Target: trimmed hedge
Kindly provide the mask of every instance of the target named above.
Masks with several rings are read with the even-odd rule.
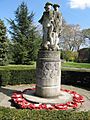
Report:
[[[1,85],[9,85],[7,84],[11,85],[24,84],[28,84],[35,83],[35,69],[31,69],[29,70],[0,70],[0,79]]]
[[[43,110],[27,110],[29,109],[20,110],[12,109],[8,108],[0,107],[0,120],[89,120],[90,118],[90,111],[86,112],[79,112],[71,111],[73,112],[68,111],[64,111],[48,110],[49,111]]]
[[[8,66],[9,67],[4,67],[0,68],[0,84],[3,85],[9,85],[7,84],[11,85],[24,84],[31,84],[35,83],[35,66],[23,67],[19,67],[21,66],[14,68],[16,67],[12,67]],[[79,69],[78,67],[78,69],[66,67],[65,69],[63,66],[62,71],[62,83],[66,84],[70,84],[74,85],[77,84],[90,87],[90,69],[86,70],[88,69]]]
[[[62,71],[62,84],[66,84],[77,85],[85,87],[90,87],[90,69],[85,69],[75,68],[71,68],[65,67],[67,68],[63,68]]]
[[[1,66],[0,69],[0,84],[3,85],[9,85],[7,84],[11,85],[24,84],[28,84],[35,83],[35,66],[37,65],[17,65],[19,66],[15,65],[11,65],[13,66]]]

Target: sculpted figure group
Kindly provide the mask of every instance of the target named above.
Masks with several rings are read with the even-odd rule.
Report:
[[[60,12],[59,11],[59,7],[61,7],[57,4],[54,4],[54,5],[51,3],[47,2],[45,5],[45,11],[44,11],[42,16],[40,20],[39,19],[39,23],[41,23],[43,27],[43,38],[42,49],[49,50],[58,50],[60,49],[58,45],[59,41],[59,38],[61,34],[62,28],[62,16]],[[53,11],[52,9],[53,6]]]

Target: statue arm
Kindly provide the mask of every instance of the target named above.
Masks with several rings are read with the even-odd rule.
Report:
[[[62,27],[62,14],[60,17],[60,24]]]
[[[40,20],[38,22],[42,24],[43,19],[43,15]]]
[[[43,14],[41,18],[38,22],[42,24],[44,18],[45,12],[43,12]]]
[[[62,15],[60,15],[60,19],[59,26],[60,27],[59,30],[59,36],[61,36],[62,30],[62,18],[63,20]]]

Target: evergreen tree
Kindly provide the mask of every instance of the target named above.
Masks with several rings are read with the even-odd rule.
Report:
[[[0,20],[0,65],[2,66],[3,65],[7,65],[8,61],[7,55],[8,47],[6,33],[6,27],[5,27],[3,22],[4,21]]]
[[[16,64],[29,64],[30,61],[35,60],[36,60],[37,55],[38,51],[41,41],[41,39],[39,33],[37,29],[33,23],[34,14],[33,12],[29,13],[27,6],[23,1],[22,3],[17,9],[15,13],[15,18],[13,21],[12,19],[8,20],[11,26],[10,28],[11,28],[9,32],[10,32],[12,40],[13,40],[13,58]]]

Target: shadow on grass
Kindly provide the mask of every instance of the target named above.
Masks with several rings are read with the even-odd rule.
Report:
[[[88,91],[90,91],[90,87],[89,86],[87,82],[87,84],[77,83],[63,83],[61,84],[71,86],[75,87],[87,90]]]

